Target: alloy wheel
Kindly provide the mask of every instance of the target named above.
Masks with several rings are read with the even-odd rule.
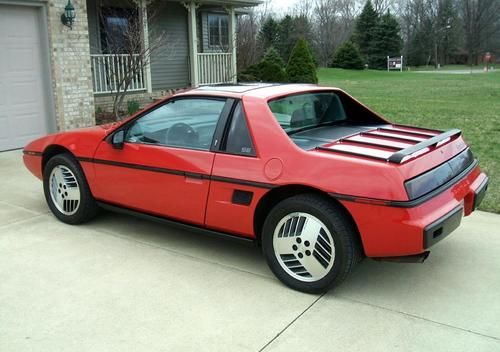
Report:
[[[57,165],[52,169],[49,180],[51,200],[58,211],[65,215],[72,215],[76,213],[80,205],[81,196],[78,182],[73,172],[67,167],[63,165]]]
[[[325,224],[317,218],[310,214],[302,212],[295,212],[287,215],[279,222],[275,229],[273,237],[273,246],[275,255],[277,260],[283,269],[292,277],[300,281],[307,282],[312,282],[320,280],[329,273],[334,263],[335,257],[335,247],[332,235]]]

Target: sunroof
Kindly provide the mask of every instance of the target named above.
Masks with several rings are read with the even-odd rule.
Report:
[[[254,83],[256,84],[250,83],[252,84],[233,84],[235,85],[227,84],[217,85],[205,86],[199,87],[198,90],[205,91],[219,91],[223,92],[242,93],[257,89],[269,87],[276,85],[277,84]]]

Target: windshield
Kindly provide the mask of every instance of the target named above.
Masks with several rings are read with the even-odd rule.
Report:
[[[311,92],[284,97],[269,102],[269,106],[275,117],[285,131],[290,135],[298,132],[316,128],[325,125],[329,125],[339,123],[348,120],[344,108],[338,95],[333,92]]]

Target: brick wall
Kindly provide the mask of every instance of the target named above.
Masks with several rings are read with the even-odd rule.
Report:
[[[134,101],[138,102],[141,108],[143,108],[159,99],[162,99],[169,96],[182,89],[168,89],[166,90],[156,90],[151,93],[143,92],[145,93],[131,93],[127,94],[124,100],[122,108],[125,113],[127,110],[127,101]],[[94,99],[96,111],[103,112],[112,112],[113,108],[114,95],[95,95]]]
[[[59,130],[64,130],[95,125],[95,116],[94,99],[92,85],[88,24],[87,17],[86,0],[71,0],[77,13],[72,30],[61,23],[61,17],[68,0],[48,0],[48,28],[52,75],[52,83],[54,96],[57,126]]]

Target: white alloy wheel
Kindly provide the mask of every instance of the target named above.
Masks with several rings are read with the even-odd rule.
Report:
[[[335,259],[335,246],[333,238],[329,230],[325,224],[313,215],[302,212],[295,212],[287,215],[280,221],[275,228],[273,236],[273,246],[276,259],[286,273],[295,279],[304,282],[314,282],[323,278],[329,273],[333,266]]]
[[[57,165],[52,170],[49,178],[50,194],[53,205],[56,207],[58,211],[65,215],[70,216],[76,213],[80,207],[81,197],[80,188],[77,179],[72,171],[67,167],[63,165]]]

